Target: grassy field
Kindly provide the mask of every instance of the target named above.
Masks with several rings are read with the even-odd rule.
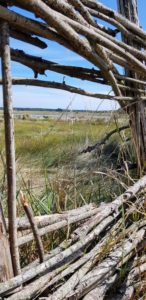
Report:
[[[117,176],[118,181],[119,176],[113,168],[113,160],[116,158],[112,154],[117,146],[117,141],[119,141],[124,149],[124,145],[125,131],[121,136],[116,134],[113,142],[103,155],[96,150],[94,153],[80,154],[83,149],[99,140],[108,132],[117,126],[121,126],[126,120],[120,117],[117,124],[114,117],[108,114],[103,116],[103,119],[97,117],[95,113],[89,113],[85,115],[78,113],[78,120],[75,115],[68,114],[66,120],[62,112],[56,118],[56,111],[54,114],[54,119],[49,118],[31,118],[30,113],[26,111],[23,118],[15,118],[16,163],[17,163],[17,190],[23,189],[27,193],[35,210],[41,213],[52,211],[59,211],[67,208],[79,206],[84,203],[92,201],[96,202],[106,201],[110,201],[115,192],[115,188],[113,184],[114,176]],[[1,170],[0,174],[1,182],[1,188],[4,198],[6,188],[4,155],[4,132],[3,121],[1,117],[0,128],[0,133],[1,143],[0,147],[1,159]],[[109,167],[108,176],[103,174]],[[118,185],[119,192],[121,192],[122,185]]]
[[[96,117],[96,113],[78,114],[78,119],[73,113],[66,115],[54,113],[54,120],[49,114],[47,118],[37,116],[32,118],[30,112],[26,112],[20,117],[15,115],[15,133],[16,155],[17,177],[17,210],[18,216],[25,215],[19,199],[19,194],[20,188],[24,192],[31,204],[35,215],[46,214],[53,212],[60,212],[67,209],[75,208],[90,202],[94,202],[98,204],[104,201],[111,201],[115,196],[120,194],[129,183],[130,179],[129,174],[124,172],[120,172],[116,169],[116,165],[121,163],[121,159],[126,147],[126,151],[132,152],[127,147],[126,139],[129,134],[129,130],[114,135],[105,146],[93,152],[81,154],[81,151],[90,145],[94,144],[104,136],[107,132],[128,122],[124,116],[116,117],[109,114],[103,115],[103,119]],[[3,118],[1,114],[0,119],[0,192],[2,196],[4,212],[7,216],[6,197],[6,182],[5,161],[4,138],[4,129]],[[53,234],[48,237],[44,237],[44,246],[47,251],[52,248],[65,238],[66,234],[66,230],[59,230],[59,232]],[[21,264],[23,265],[33,260],[36,256],[36,248],[33,242],[29,247],[25,246],[21,248]]]

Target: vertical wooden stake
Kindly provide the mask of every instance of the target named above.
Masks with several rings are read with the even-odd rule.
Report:
[[[8,200],[8,207],[9,229],[9,234],[10,248],[12,260],[14,275],[16,275],[20,273],[19,253],[17,243],[17,234],[16,211],[16,178],[15,155],[14,132],[13,110],[12,105],[12,83],[11,76],[10,57],[9,34],[9,27],[7,22],[1,22],[1,40],[2,62],[2,67],[3,89],[3,100],[4,110],[5,132],[5,140],[6,154],[7,176]]]
[[[140,97],[138,93],[139,92],[131,92],[127,91],[125,95],[126,96],[131,96],[137,98],[137,103],[135,103],[128,108],[128,112],[129,116],[131,129],[132,131],[135,149],[137,160],[139,174],[146,170],[146,125],[145,106],[146,106],[144,101],[141,101]],[[118,9],[121,14],[132,22],[133,22],[138,26],[139,26],[139,22],[137,4],[137,0],[117,0],[118,5]],[[125,37],[127,36],[122,35],[122,38],[125,43],[137,49],[141,50],[141,47],[134,41],[130,38]],[[125,70],[125,75],[132,78],[139,79],[141,78],[134,72],[126,69]],[[136,86],[132,83],[128,82],[126,86],[137,88],[144,89],[146,88],[142,85],[136,85]]]
[[[25,211],[31,226],[34,237],[36,244],[38,252],[40,263],[44,261],[44,253],[43,244],[41,238],[39,234],[39,231],[33,215],[33,212],[31,206],[28,201],[28,200],[25,195],[24,195],[22,191],[20,191],[20,196],[21,202]]]
[[[4,282],[12,277],[13,277],[13,272],[11,258],[9,244],[6,231],[5,225],[5,221],[3,215],[2,206],[0,201],[0,282]]]

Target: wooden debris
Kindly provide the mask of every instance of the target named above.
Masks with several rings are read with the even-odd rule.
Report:
[[[0,285],[0,296],[3,297],[7,295],[11,292],[13,294],[7,298],[12,300],[16,299],[23,300],[36,298],[48,292],[48,296],[45,298],[50,300],[77,299],[85,298],[85,300],[90,299],[95,299],[97,293],[100,297],[99,299],[104,299],[108,291],[118,279],[120,270],[128,261],[133,261],[132,266],[126,276],[121,291],[123,299],[127,300],[130,295],[133,295],[134,291],[131,286],[139,276],[145,272],[146,268],[146,260],[145,255],[140,258],[137,257],[141,251],[145,247],[146,225],[146,220],[143,218],[134,223],[130,222],[130,216],[132,215],[134,206],[129,207],[129,200],[133,198],[133,203],[138,211],[141,206],[141,200],[143,196],[143,189],[145,188],[146,176],[144,176],[124,193],[111,203],[107,204],[103,204],[97,208],[93,207],[92,205],[63,213],[64,216],[68,215],[71,218],[76,218],[77,214],[86,215],[84,223],[80,226],[80,217],[78,220],[80,229],[76,228],[70,235],[69,240],[62,243],[49,254],[45,255],[43,263],[35,262],[22,270],[22,275],[19,275],[1,284]],[[125,206],[125,224],[126,228],[122,229],[122,217],[119,208],[124,204]],[[20,291],[17,291],[16,288],[24,284]],[[94,210],[96,213],[94,217]]]
[[[5,222],[3,214],[2,206],[1,205],[1,200],[0,202],[0,250],[1,248],[0,257],[0,282],[4,282],[10,278],[14,276],[12,266],[11,256],[10,252],[9,241],[6,232]]]

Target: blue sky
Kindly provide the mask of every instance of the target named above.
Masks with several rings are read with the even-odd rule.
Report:
[[[16,107],[29,107],[52,108],[66,108],[69,104],[70,109],[83,109],[87,110],[92,109],[109,110],[118,108],[118,104],[114,101],[110,101],[106,100],[102,101],[100,100],[73,94],[66,92],[58,90],[52,89],[48,89],[36,87],[18,86],[13,86],[13,105]],[[57,62],[61,64],[72,65],[87,67],[92,66],[86,60],[72,52],[57,44],[51,41],[47,41],[48,47],[43,50],[25,43],[17,41],[18,40],[11,39],[11,47],[18,49],[21,49],[27,53],[30,53],[34,55],[43,57],[43,58]],[[110,92],[111,88],[93,83],[76,79],[70,78],[66,76],[65,80],[67,84],[73,85],[91,91],[99,93],[106,93]],[[12,73],[13,77],[18,77],[33,78],[33,72],[29,68],[25,67],[20,64],[12,62]],[[63,78],[63,75],[59,74],[49,71],[46,72],[47,77],[38,75],[38,79],[62,82]],[[138,0],[138,4],[139,12],[140,22],[143,28],[146,29],[146,20],[145,11],[144,0]],[[101,2],[106,5],[112,8],[116,9],[117,0],[102,0]],[[0,87],[0,106],[2,106],[2,90]],[[32,17],[31,14],[26,13],[27,16]],[[17,9],[18,13],[22,10]]]

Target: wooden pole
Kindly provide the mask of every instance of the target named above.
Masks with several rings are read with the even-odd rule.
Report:
[[[5,222],[4,218],[3,213],[1,202],[0,203],[0,281],[1,283],[4,282],[14,276],[13,275],[12,265],[10,252],[9,243],[6,232]]]
[[[132,92],[126,91],[124,96],[133,96],[137,98],[137,102],[130,106],[127,110],[128,114],[129,114],[130,124],[132,131],[135,148],[136,155],[137,157],[138,169],[139,173],[140,173],[146,169],[146,127],[145,106],[145,102],[140,100],[141,99],[138,92],[130,91]],[[137,4],[137,0],[117,0],[119,12],[125,17],[138,26],[139,26],[139,22]],[[122,34],[122,38],[125,43],[135,48],[140,50],[141,47],[134,41],[130,38],[123,35]],[[137,79],[141,79],[142,78],[138,77],[136,73],[125,68],[125,75],[131,78]],[[127,86],[131,88],[135,88],[139,89],[140,88],[144,88],[144,85],[139,84],[137,83],[127,82]]]
[[[4,110],[5,132],[5,140],[6,156],[7,178],[8,200],[8,207],[9,229],[9,234],[10,248],[12,260],[14,275],[18,275],[20,272],[19,255],[17,243],[17,234],[16,211],[16,178],[15,155],[14,132],[13,112],[12,103],[12,86],[11,75],[10,58],[9,35],[9,27],[7,22],[2,22],[1,27],[1,32],[2,66],[3,90],[3,100]]]

